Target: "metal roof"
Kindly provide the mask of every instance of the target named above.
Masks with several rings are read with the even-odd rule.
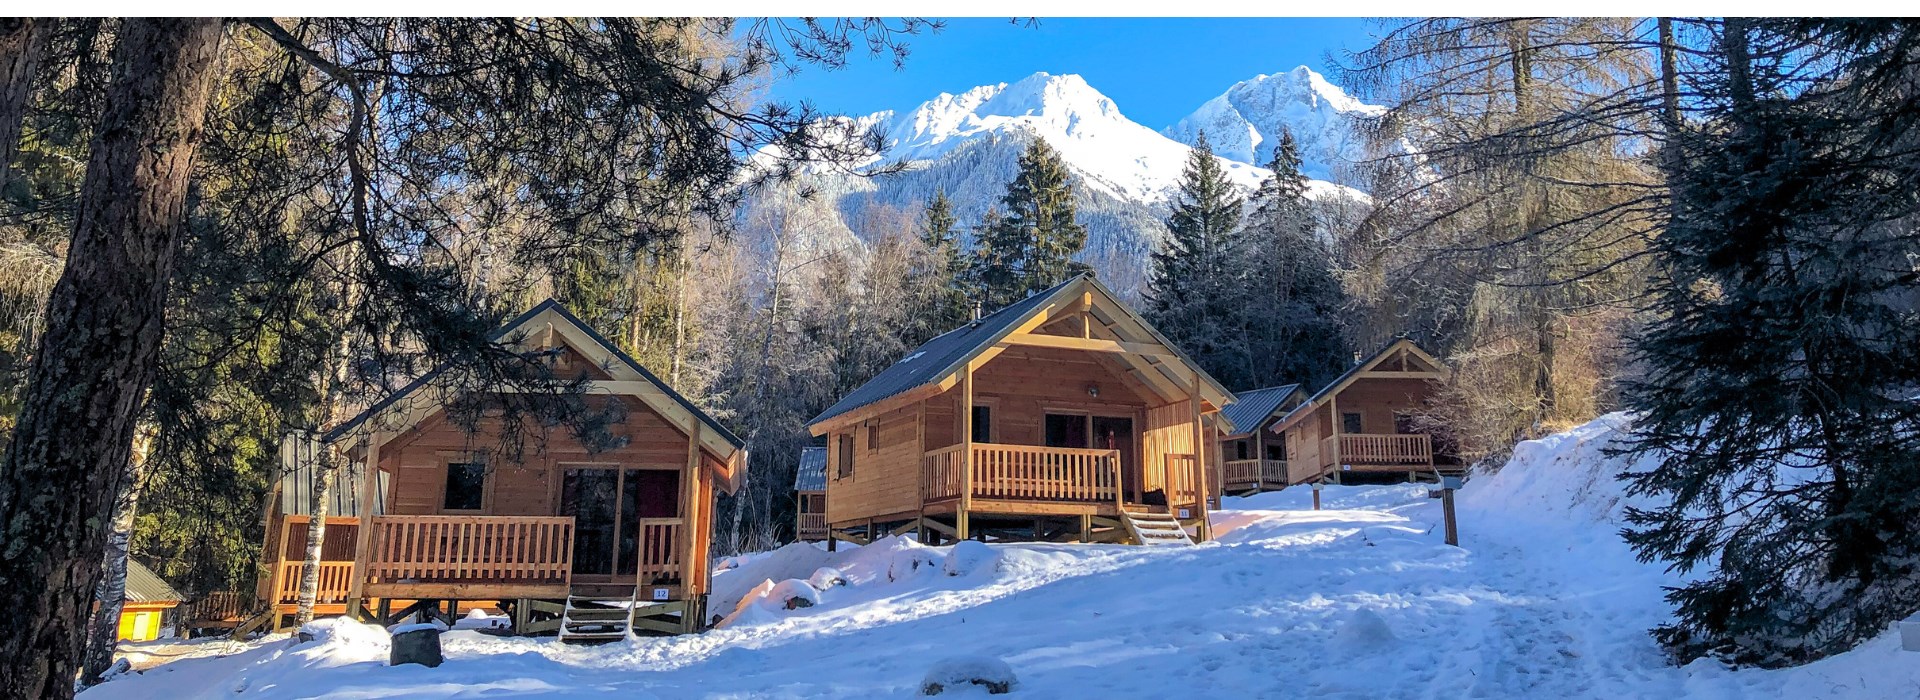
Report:
[[[796,492],[817,492],[826,490],[827,449],[823,447],[810,447],[802,448],[794,486]]]
[[[507,333],[546,310],[551,309],[576,326],[605,350],[659,388],[670,398],[681,405],[708,427],[737,449],[744,447],[744,441],[680,394],[555,300],[547,299],[503,325],[489,336],[489,341],[497,342],[506,337]],[[323,439],[324,443],[335,441],[383,410],[421,388],[449,367],[442,365],[427,373],[328,432]]]
[[[1235,435],[1251,433],[1259,428],[1287,399],[1298,391],[1298,383],[1245,391],[1235,394],[1237,401],[1223,408],[1220,414],[1232,424]]]
[[[283,515],[311,515],[313,486],[316,482],[313,464],[305,464],[283,472],[280,481],[280,510]],[[329,516],[357,517],[361,515],[359,506],[365,470],[357,464],[344,468],[338,475],[330,495]],[[383,471],[377,475],[373,515],[385,515],[384,499],[388,489],[390,474]]]
[[[127,564],[127,574],[125,592],[125,601],[130,602],[146,603],[165,602],[180,602],[186,599],[181,594],[148,568],[129,557]]]
[[[904,357],[809,421],[810,426],[935,381],[978,352],[993,345],[1020,323],[1032,310],[1042,307],[1054,294],[1076,281],[1076,277],[932,339]]]

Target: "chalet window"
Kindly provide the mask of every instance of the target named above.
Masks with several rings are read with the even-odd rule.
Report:
[[[1408,413],[1397,412],[1394,414],[1395,432],[1399,434],[1413,434],[1418,432],[1415,425],[1415,415]]]
[[[847,478],[853,474],[853,457],[854,441],[851,434],[841,434],[837,436],[838,445],[837,456],[838,460],[836,478]]]
[[[991,421],[992,414],[990,406],[977,405],[972,408],[972,427],[971,442],[990,443],[992,438]]]
[[[1286,461],[1285,450],[1283,445],[1265,444],[1265,459],[1275,461]]]
[[[870,453],[879,450],[879,426],[877,421],[866,423],[866,430],[867,448]]]
[[[1045,445],[1050,447],[1085,448],[1089,446],[1087,427],[1087,417],[1082,415],[1047,414],[1044,418],[1045,422]]]
[[[445,493],[442,510],[482,510],[484,506],[484,491],[486,472],[485,463],[453,463],[448,465]]]
[[[1342,414],[1342,431],[1346,433],[1359,434],[1364,432],[1362,418],[1362,414],[1355,412],[1346,412]]]
[[[1236,454],[1236,459],[1243,460],[1249,459],[1250,446],[1246,440],[1235,440]]]

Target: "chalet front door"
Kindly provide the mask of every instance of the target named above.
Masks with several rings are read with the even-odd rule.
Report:
[[[672,469],[601,468],[574,468],[563,471],[560,514],[575,518],[574,574],[588,581],[634,576],[643,557],[657,564],[665,554],[642,552],[642,524],[649,519],[671,519],[678,515],[680,471]]]
[[[1133,430],[1133,419],[1129,417],[1116,417],[1096,416],[1091,419],[1094,449],[1119,449],[1123,494],[1131,495],[1137,493],[1143,480],[1139,470]]]

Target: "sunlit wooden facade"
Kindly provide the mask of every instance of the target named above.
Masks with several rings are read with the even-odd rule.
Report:
[[[1269,426],[1267,438],[1281,441],[1287,461],[1289,484],[1323,480],[1337,483],[1357,475],[1401,475],[1418,479],[1462,470],[1443,435],[1436,435],[1428,418],[1435,409],[1433,400],[1449,375],[1445,365],[1410,340],[1399,339],[1364,360]]]
[[[715,491],[732,492],[744,478],[746,458],[741,441],[551,300],[524,314],[500,331],[500,341],[549,360],[558,379],[584,380],[589,402],[618,403],[611,450],[588,450],[565,426],[523,428],[532,439],[518,453],[498,448],[505,425],[484,418],[475,433],[451,422],[431,378],[409,387],[324,436],[324,441],[343,447],[358,472],[340,485],[360,491],[328,522],[319,587],[320,613],[391,619],[414,610],[456,614],[466,603],[509,610],[524,631],[538,631],[540,616],[571,596],[631,601],[651,619],[635,621],[635,628],[685,632],[701,628],[709,582],[709,548]],[[281,506],[269,518],[263,575],[255,596],[274,607],[274,625],[296,605],[308,517],[304,508]]]
[[[1182,515],[1203,539],[1209,534],[1204,515],[1218,463],[1215,416],[1233,398],[1093,278],[1080,276],[926,343],[817,418],[808,427],[827,440],[826,510],[829,529],[861,539],[916,529],[925,540],[991,536],[1048,539],[1111,539],[1119,537],[1116,520],[1124,509],[1158,509]]]

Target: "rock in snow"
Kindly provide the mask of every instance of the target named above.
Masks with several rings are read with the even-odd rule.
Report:
[[[971,540],[965,540],[954,544],[944,559],[943,570],[947,576],[964,576],[984,571],[990,572],[998,570],[1000,555],[996,550],[986,544]]]
[[[951,657],[938,662],[930,669],[921,685],[921,694],[928,696],[939,695],[950,690],[958,690],[970,685],[984,687],[989,694],[1002,694],[1010,692],[1018,683],[1010,665],[997,658],[976,655]]]
[[[1360,608],[1350,611],[1334,633],[1333,646],[1343,653],[1354,655],[1376,653],[1393,646],[1397,640],[1390,627],[1379,614],[1369,609]]]
[[[837,569],[832,567],[819,567],[808,579],[808,583],[818,590],[822,591],[839,586],[845,586],[848,582],[845,575]]]

